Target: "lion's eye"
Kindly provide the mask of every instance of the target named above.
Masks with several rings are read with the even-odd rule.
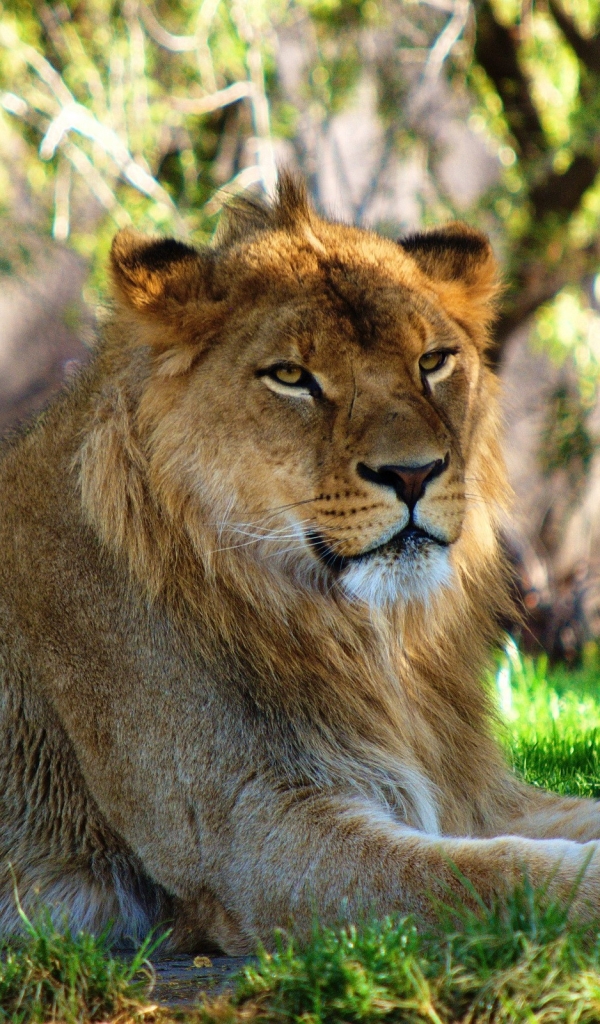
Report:
[[[288,385],[295,386],[300,384],[305,374],[301,367],[295,366],[280,366],[274,368],[271,372],[272,377],[281,383]]]
[[[427,373],[431,373],[441,368],[447,361],[449,353],[446,351],[438,351],[440,350],[426,353],[419,358],[419,365],[422,372]]]
[[[315,398],[321,397],[322,393],[320,385],[314,376],[300,366],[292,363],[279,363],[259,372],[258,376],[262,377],[272,389],[283,393],[287,390],[301,396],[307,394]]]

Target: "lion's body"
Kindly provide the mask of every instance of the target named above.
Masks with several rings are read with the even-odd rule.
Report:
[[[495,383],[482,361],[494,277],[489,252],[476,232],[398,246],[372,235],[318,220],[290,186],[273,214],[248,207],[216,247],[199,255],[182,246],[119,236],[112,261],[118,303],[91,366],[27,433],[8,444],[0,462],[0,816],[0,925],[5,932],[17,924],[9,861],[23,902],[48,901],[78,925],[97,929],[113,919],[116,935],[138,935],[157,922],[173,920],[172,947],[244,951],[291,921],[306,930],[316,908],[327,921],[362,912],[414,911],[424,915],[439,883],[461,888],[447,862],[451,858],[488,899],[510,886],[523,866],[565,895],[590,855],[579,906],[600,895],[599,855],[585,842],[600,836],[600,813],[593,802],[562,800],[529,789],[510,776],[490,735],[488,703],[480,681],[498,618],[509,606],[496,532],[506,490],[499,450]],[[428,380],[412,368],[436,336],[451,353]],[[429,477],[416,499],[405,497],[423,463]],[[300,361],[307,384],[293,391]]]

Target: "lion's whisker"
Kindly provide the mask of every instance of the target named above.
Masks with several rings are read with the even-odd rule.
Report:
[[[288,554],[292,552],[299,551],[306,553],[306,549],[303,545],[299,544],[294,545],[290,545],[287,547],[277,551],[265,552],[265,558],[272,558],[276,556],[280,556]]]
[[[292,525],[288,524],[279,528],[258,532],[261,528],[248,529],[244,525],[230,524],[230,532],[260,539],[284,539],[298,536],[298,530],[312,522],[312,520],[306,519]]]
[[[487,507],[489,507],[494,503],[480,495],[465,493],[465,498],[469,501]]]
[[[241,535],[250,538],[235,544],[227,545],[214,549],[211,553],[216,553],[224,551],[237,549],[250,546],[259,542],[271,541],[272,542],[279,542],[293,540],[297,542],[300,548],[302,545],[302,538],[298,536],[297,532],[291,532],[284,534],[271,535],[267,534],[260,534],[256,535],[246,533],[239,531]]]
[[[288,510],[304,504],[312,503],[318,500],[318,496],[310,499],[306,499],[291,503],[278,506],[264,510],[269,516],[281,511]]]
[[[290,537],[278,538],[261,537],[257,538],[253,538],[234,544],[223,546],[212,550],[211,554],[248,547],[258,542],[256,541],[279,541],[284,540],[284,541],[293,539],[291,536]]]
[[[229,518],[231,512],[235,502],[234,495],[231,495],[224,513],[222,518],[217,522],[217,530],[219,538],[220,539],[223,533],[226,528]]]
[[[275,535],[290,532],[313,521],[312,517],[299,520],[294,523],[287,523],[279,527],[263,527],[252,521],[246,522],[226,521],[221,520],[216,524],[221,531],[228,530],[234,532],[257,531],[263,530],[265,535]],[[256,533],[256,537],[264,534]]]

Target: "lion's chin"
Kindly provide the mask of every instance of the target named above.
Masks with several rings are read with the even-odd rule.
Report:
[[[316,531],[307,536],[312,550],[336,577],[338,583],[349,597],[360,600],[371,606],[378,607],[415,600],[426,603],[438,588],[451,586],[455,579],[449,553],[451,544],[412,524],[410,524],[372,550],[353,556],[337,555]]]
[[[338,577],[340,584],[348,595],[375,607],[416,600],[427,603],[434,592],[441,587],[452,586],[453,572],[448,547],[432,542],[394,554],[387,551],[349,564]]]

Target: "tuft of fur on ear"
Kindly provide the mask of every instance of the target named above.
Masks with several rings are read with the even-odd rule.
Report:
[[[260,194],[249,189],[243,193],[234,197],[223,207],[213,241],[214,247],[222,249],[226,249],[255,234],[272,228],[272,208]]]
[[[227,248],[261,231],[293,229],[301,222],[310,224],[312,213],[304,182],[288,171],[282,171],[279,177],[274,201],[271,205],[260,193],[249,190],[233,198],[224,208],[213,243],[220,248]]]
[[[207,275],[206,257],[202,256],[198,251],[174,239],[160,239],[147,236],[126,227],[114,237],[110,255],[110,268],[116,295],[132,310],[157,314],[163,312],[168,315],[170,307],[184,305],[199,296],[199,292],[203,290]]]
[[[408,236],[398,240],[400,245],[432,282],[441,299],[446,303],[458,319],[471,319],[474,315],[485,328],[495,316],[495,301],[500,289],[497,264],[488,239],[484,234],[461,222],[456,221],[434,230]]]

